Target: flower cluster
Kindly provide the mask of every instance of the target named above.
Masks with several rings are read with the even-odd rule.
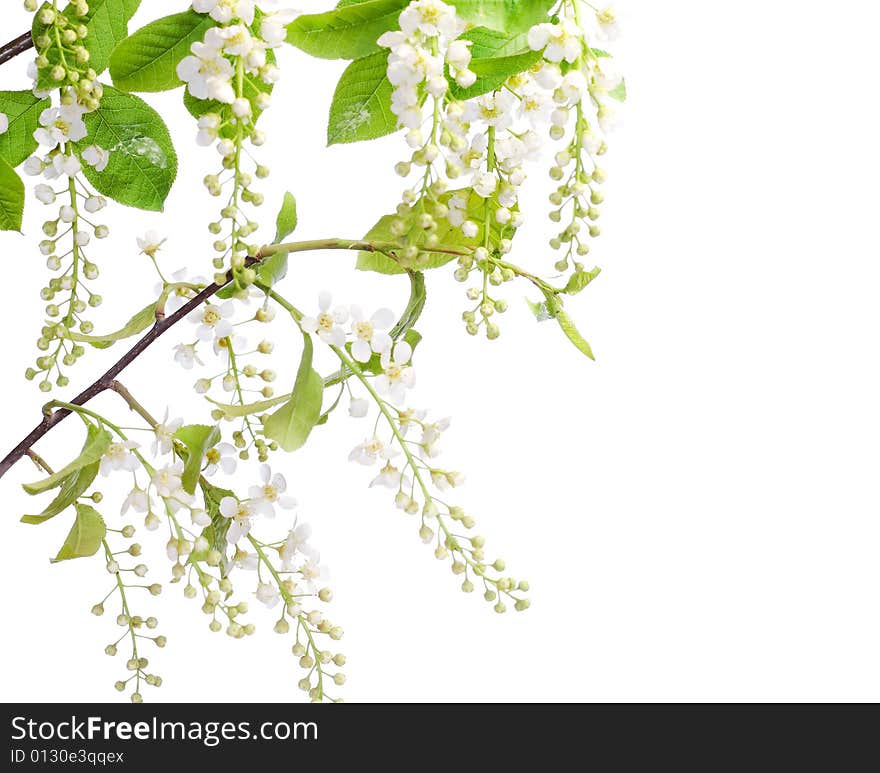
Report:
[[[468,594],[480,586],[485,600],[494,604],[495,612],[502,613],[507,610],[506,600],[519,612],[529,608],[529,600],[522,595],[529,589],[529,583],[500,574],[506,569],[504,560],[487,561],[484,551],[485,540],[482,536],[456,533],[458,526],[470,532],[476,521],[459,506],[446,503],[442,498],[447,491],[459,487],[465,480],[460,471],[446,469],[437,464],[442,436],[451,424],[448,418],[428,422],[426,410],[398,407],[392,402],[379,399],[378,406],[381,418],[385,419],[387,434],[376,432],[353,448],[349,455],[349,461],[379,470],[369,485],[390,489],[397,508],[409,515],[418,516],[418,534],[423,543],[433,546],[437,560],[449,560],[452,573],[462,578],[461,589]],[[350,411],[355,416],[366,416],[366,411]]]
[[[565,225],[550,241],[551,249],[565,251],[554,266],[560,272],[573,266],[575,273],[583,274],[585,268],[580,260],[590,252],[586,236],[596,238],[601,232],[596,222],[600,214],[598,206],[605,199],[599,187],[605,179],[605,172],[599,167],[597,159],[607,151],[605,136],[616,122],[616,113],[608,98],[621,99],[625,94],[623,79],[616,72],[607,53],[588,44],[585,30],[568,17],[555,24],[547,23],[537,25],[529,31],[528,42],[531,49],[542,53],[543,60],[539,73],[542,87],[551,95],[554,107],[550,116],[550,137],[556,141],[568,137],[566,147],[556,153],[549,174],[559,185],[549,198],[554,207],[550,214],[551,221]],[[617,36],[617,20],[610,6],[595,15],[595,36],[609,41]]]
[[[475,271],[480,281],[466,293],[476,304],[462,314],[470,334],[483,330],[490,340],[501,332],[493,315],[506,309],[507,302],[492,296],[488,285],[500,285],[516,275],[504,265],[515,233],[524,220],[519,208],[519,191],[526,178],[527,163],[538,159],[545,131],[553,142],[568,137],[567,147],[557,152],[549,175],[561,183],[551,198],[556,208],[550,215],[552,222],[566,222],[550,243],[555,250],[566,244],[567,252],[555,264],[556,270],[587,274],[580,260],[590,251],[585,237],[599,235],[597,220],[603,195],[598,188],[605,176],[594,160],[606,150],[604,135],[613,122],[614,111],[605,97],[622,98],[625,94],[621,78],[612,72],[608,53],[590,46],[573,0],[564,0],[555,19],[535,25],[526,36],[529,49],[541,53],[541,60],[527,70],[511,76],[493,92],[471,94],[470,41],[459,38],[463,28],[452,7],[440,2],[412,2],[399,16],[400,31],[385,33],[378,42],[389,49],[388,77],[394,87],[392,106],[413,151],[410,159],[395,166],[402,178],[419,169],[416,186],[405,191],[390,230],[406,247],[397,259],[417,268],[440,242],[462,245],[455,273],[456,280],[466,282]],[[616,18],[611,8],[595,13],[595,36],[608,40],[616,34]]]
[[[123,642],[127,642],[129,655],[126,661],[127,678],[117,680],[114,685],[116,690],[123,692],[134,682],[130,698],[133,703],[139,703],[143,701],[142,684],[160,688],[163,679],[158,675],[146,671],[151,661],[142,654],[144,641],[152,642],[157,648],[164,648],[168,642],[166,636],[154,633],[159,621],[153,616],[145,617],[132,613],[131,600],[133,592],[146,590],[153,596],[159,595],[162,586],[158,583],[146,583],[143,579],[148,573],[148,566],[139,560],[134,565],[124,566],[121,562],[126,558],[139,559],[142,553],[142,545],[130,541],[136,531],[131,524],[113,532],[124,542],[120,549],[113,551],[107,539],[102,543],[107,572],[113,577],[112,587],[103,598],[90,609],[95,616],[103,616],[107,610],[105,606],[113,596],[118,596],[119,610],[114,622],[123,630],[118,638],[106,645],[103,652],[112,657],[118,655]],[[129,576],[133,577],[129,583],[124,579]]]
[[[56,0],[45,3],[40,8],[35,0],[26,0],[25,9],[37,12],[34,27],[34,42],[37,55],[30,68],[30,75],[35,79],[35,88],[38,93],[48,93],[55,89],[61,89],[71,102],[77,102],[88,110],[95,110],[98,106],[104,89],[97,79],[97,72],[90,65],[90,54],[84,42],[88,34],[86,23],[90,8],[86,0],[72,0],[63,12],[58,9]]]
[[[315,700],[328,700],[327,683],[344,684],[342,672],[329,673],[330,666],[342,667],[346,657],[318,645],[320,636],[336,642],[343,634],[315,604],[330,602],[333,593],[326,586],[327,572],[309,541],[311,531],[307,524],[293,524],[279,540],[264,541],[255,535],[257,520],[271,521],[277,514],[293,511],[297,502],[287,494],[286,477],[261,464],[258,480],[241,499],[209,483],[206,477],[221,469],[226,474],[235,471],[235,463],[228,451],[235,447],[221,441],[203,453],[200,464],[202,474],[193,494],[184,485],[184,461],[188,456],[177,436],[187,429],[167,411],[161,422],[149,419],[152,461],[142,453],[141,446],[108,421],[100,420],[117,437],[108,444],[99,464],[102,475],[131,474],[133,485],[120,510],[124,518],[131,512],[143,515],[147,531],[156,531],[164,521],[172,532],[164,547],[171,565],[171,583],[186,582],[182,592],[188,598],[202,598],[202,611],[210,618],[209,629],[239,639],[255,633],[256,625],[242,621],[249,603],[232,598],[237,587],[252,587],[255,598],[271,610],[281,602],[281,614],[272,627],[277,634],[295,633],[294,654],[307,673],[298,683]],[[133,702],[141,701],[141,683],[158,686],[162,679],[145,671],[149,662],[137,653],[141,627],[155,628],[155,619],[131,615],[127,594],[133,588],[146,588],[153,596],[162,593],[161,584],[126,583],[121,579],[128,571],[143,579],[149,571],[144,563],[124,568],[116,557],[124,553],[140,557],[141,545],[131,545],[125,550],[107,554],[107,569],[116,579],[116,586],[92,611],[102,615],[107,597],[118,591],[124,608],[116,621],[126,629],[122,636],[105,650],[114,656],[123,637],[132,639],[131,676],[115,685],[121,691],[134,679]],[[128,523],[119,533],[131,538],[136,528]],[[150,417],[130,395],[125,398],[145,417]],[[165,637],[155,637],[156,644],[164,647]]]
[[[35,38],[38,54],[32,70],[38,93],[57,94],[58,104],[43,110],[33,136],[40,151],[24,163],[25,174],[45,179],[34,186],[34,195],[44,206],[57,207],[55,216],[46,220],[42,228],[45,238],[38,245],[53,276],[40,293],[47,317],[36,346],[43,353],[25,373],[30,380],[39,377],[39,389],[48,392],[56,385],[64,386],[69,382],[62,367],[73,365],[85,351],[75,337],[92,333],[93,323],[83,316],[87,308],[100,306],[102,298],[87,286],[98,277],[98,266],[88,255],[92,239],[103,239],[109,235],[108,227],[90,219],[107,206],[106,198],[92,191],[82,174],[84,164],[102,172],[110,162],[110,151],[95,144],[85,145],[88,133],[84,116],[98,107],[102,91],[95,74],[88,66],[89,55],[83,44],[87,31],[85,26],[70,20],[88,14],[87,3],[71,3],[71,12],[60,13],[47,3],[37,14],[37,34]]]
[[[184,57],[177,66],[177,74],[186,84],[191,110],[198,118],[197,143],[203,146],[214,146],[222,158],[222,173],[206,175],[203,183],[212,196],[220,197],[226,189],[226,199],[218,220],[209,225],[216,253],[214,265],[219,282],[229,268],[233,271],[236,290],[243,291],[253,283],[256,274],[247,265],[248,254],[254,255],[258,247],[249,240],[259,226],[245,213],[244,204],[260,207],[265,197],[254,188],[254,179],[263,179],[269,175],[269,168],[257,162],[245,167],[251,156],[246,144],[257,147],[265,143],[265,135],[256,125],[260,115],[270,104],[272,89],[279,76],[273,51],[284,41],[285,24],[292,18],[288,12],[259,13],[253,0],[193,0],[192,6],[195,11],[208,14],[218,25],[206,31],[203,40],[192,44],[190,54]]]

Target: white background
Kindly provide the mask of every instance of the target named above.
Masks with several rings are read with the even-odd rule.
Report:
[[[469,474],[460,499],[513,572],[532,581],[533,605],[527,613],[499,617],[475,595],[467,598],[381,491],[366,489],[369,473],[345,460],[366,429],[342,414],[315,434],[313,448],[278,458],[333,573],[334,619],[346,629],[348,701],[729,701],[880,700],[878,581],[880,422],[876,335],[880,327],[877,191],[876,33],[880,12],[866,3],[770,2],[629,2],[620,56],[629,88],[625,128],[612,138],[602,236],[592,254],[604,274],[568,307],[598,354],[598,363],[585,361],[550,322],[537,326],[522,301],[527,287],[506,288],[512,305],[497,343],[467,337],[458,318],[465,300],[449,269],[431,273],[416,403],[454,417],[444,459]],[[34,505],[18,486],[38,476],[24,460],[2,481],[2,699],[21,701],[111,700],[124,664],[101,653],[118,629],[87,611],[108,585],[98,559],[48,565],[68,526],[62,518],[39,528],[17,523]],[[282,189],[295,191],[300,203],[300,237],[359,236],[397,201],[401,184],[390,168],[403,153],[400,136],[372,144],[324,148],[325,116],[342,63],[317,61],[284,49],[284,78],[266,122],[273,173],[265,215],[270,222]],[[260,635],[239,643],[209,632],[197,605],[166,584],[166,594],[141,606],[158,614],[170,646],[149,654],[165,685],[147,699],[299,701],[297,666],[265,617]],[[172,127],[184,164],[163,216],[113,207],[106,215],[114,233],[97,254],[106,298],[96,327],[106,330],[147,301],[153,280],[134,246],[134,234],[154,226],[170,236],[163,265],[208,272],[210,201],[198,183],[217,157],[194,146],[193,129],[175,94],[150,97]],[[44,397],[20,376],[34,354],[45,268],[37,250],[41,207],[29,201],[25,238],[3,234],[3,447],[10,447],[36,423]],[[404,283],[352,272],[353,256],[328,253],[297,258],[283,291],[308,309],[320,287],[332,288],[340,301],[401,307]],[[123,378],[151,407],[205,420],[204,409],[188,388],[193,378],[171,364],[172,332]],[[543,174],[536,167],[516,259],[551,272]],[[37,447],[52,461],[80,443],[72,421]],[[80,361],[68,395],[121,352],[120,345]],[[141,531],[156,580],[167,576],[160,535]],[[149,0],[131,28],[184,4]],[[27,17],[13,5],[4,15],[4,39],[24,29]],[[2,88],[24,88],[23,61],[3,68]]]

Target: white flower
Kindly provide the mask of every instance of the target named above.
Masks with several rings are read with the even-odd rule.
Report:
[[[456,17],[455,8],[439,0],[415,0],[404,9],[399,18],[399,25],[401,29],[407,36],[412,37],[417,31],[428,37],[435,37],[443,35],[450,39],[457,37],[464,30],[465,23]]]
[[[154,436],[154,440],[152,444],[152,451],[153,455],[170,453],[173,447],[173,434],[183,425],[183,419],[177,418],[169,421],[169,410],[166,408],[165,414],[163,420],[153,430]]]
[[[37,176],[42,174],[45,168],[44,162],[38,156],[30,156],[25,162],[23,166],[23,171],[30,176]]]
[[[489,172],[485,172],[476,177],[473,187],[475,192],[482,198],[489,198],[495,191],[497,180],[496,176]]]
[[[80,173],[82,168],[79,159],[73,155],[68,155],[58,152],[52,158],[50,164],[45,167],[44,172],[44,176],[48,179],[55,179],[62,176],[74,177]]]
[[[257,599],[271,609],[276,606],[280,599],[279,593],[277,588],[275,585],[267,583],[259,583],[255,594]]]
[[[381,486],[393,489],[400,487],[401,476],[401,472],[389,462],[381,469],[379,475],[370,482],[370,487],[377,486]]]
[[[352,357],[360,362],[368,362],[373,353],[379,354],[390,349],[393,342],[387,331],[393,324],[394,314],[387,308],[378,309],[367,321],[361,308],[357,306],[352,306],[351,311],[352,322],[351,330],[355,337],[351,350]]]
[[[395,449],[387,446],[375,436],[366,440],[354,448],[349,455],[349,460],[367,466],[371,465],[380,460],[386,460],[394,457],[399,452]]]
[[[56,195],[53,189],[48,185],[44,183],[40,183],[35,186],[34,193],[37,199],[44,204],[49,205],[55,202]]]
[[[572,19],[561,19],[560,24],[542,23],[534,26],[528,31],[527,40],[529,47],[535,51],[543,51],[544,58],[551,62],[567,61],[571,63],[575,62],[582,53],[582,30]]]
[[[111,472],[122,469],[122,470],[133,471],[137,469],[139,465],[137,458],[131,453],[132,449],[138,448],[139,444],[130,440],[125,440],[111,443],[101,459],[100,466],[100,471],[103,476],[108,476]]]
[[[93,167],[99,172],[104,170],[108,166],[110,155],[108,151],[97,145],[90,145],[83,150],[81,154],[83,160],[88,164]]]
[[[206,42],[194,42],[191,47],[191,54],[183,58],[177,66],[178,77],[186,83],[189,91],[196,99],[213,99],[226,104],[231,104],[235,98],[235,92],[231,82],[234,72],[233,64],[224,57],[220,48],[223,42],[215,37],[210,41],[216,45],[211,45]]]
[[[534,126],[544,124],[548,121],[550,113],[553,107],[553,103],[550,94],[543,89],[534,88],[523,91],[519,106],[520,115],[528,120]]]
[[[208,13],[212,19],[222,24],[226,24],[236,18],[240,19],[249,25],[253,23],[255,12],[255,5],[253,0],[192,0],[192,8],[199,13]]]
[[[369,401],[364,398],[352,398],[349,405],[349,415],[355,418],[361,418],[366,416],[369,408]]]
[[[308,524],[304,523],[298,525],[290,531],[284,545],[280,548],[279,553],[285,568],[288,570],[293,563],[297,553],[304,555],[307,558],[318,561],[318,553],[312,546],[308,544],[308,540],[311,536],[311,528]]]
[[[196,332],[197,338],[202,341],[214,341],[228,337],[232,334],[233,328],[230,318],[234,313],[234,304],[230,301],[226,301],[220,306],[208,303],[201,307],[194,310],[188,315],[188,319],[197,325]]]
[[[424,423],[422,426],[422,434],[420,442],[422,453],[429,458],[439,455],[439,450],[437,444],[443,432],[450,426],[451,420],[448,416],[433,423]]]
[[[411,426],[422,426],[422,421],[426,415],[426,410],[422,409],[407,408],[398,411],[398,421],[401,435],[405,437]]]
[[[183,471],[183,463],[179,461],[171,465],[156,470],[153,475],[151,481],[160,497],[166,498],[177,497],[182,494],[186,494],[182,490],[181,476]]]
[[[8,117],[5,113],[0,113],[0,135],[1,135],[7,132],[9,127],[9,122]]]
[[[257,44],[246,25],[237,24],[226,27],[210,29],[206,35],[205,41],[211,46],[222,47],[223,52],[229,55],[246,58],[252,53]]]
[[[296,499],[284,494],[287,488],[286,479],[279,472],[273,475],[269,464],[261,464],[260,471],[262,485],[249,487],[249,496],[254,508],[263,514],[272,517],[276,514],[274,508],[275,504],[284,509],[294,509],[297,504]]]
[[[285,42],[286,34],[286,25],[292,21],[295,15],[294,12],[281,10],[269,13],[265,13],[261,21],[260,36],[265,43],[270,48],[275,48],[280,46]]]
[[[40,144],[52,148],[69,141],[77,142],[85,138],[87,134],[87,130],[82,119],[85,109],[76,104],[48,108],[43,111],[39,118],[40,127],[33,132],[34,139]]]
[[[570,70],[563,78],[559,88],[570,104],[577,104],[588,92],[588,83],[583,73],[579,70]]]
[[[199,118],[197,123],[198,129],[196,140],[197,144],[201,146],[210,146],[217,138],[221,120],[220,116],[215,113],[207,113]]]
[[[90,196],[85,199],[84,206],[85,210],[90,213],[95,213],[107,206],[107,200],[102,196]]]
[[[143,513],[148,511],[150,507],[149,497],[146,491],[136,485],[129,493],[123,502],[121,508],[121,514],[124,515],[130,508],[139,513]]]
[[[323,291],[319,293],[319,314],[315,317],[302,317],[301,328],[306,332],[317,335],[321,340],[329,345],[341,347],[345,344],[346,336],[345,330],[341,327],[347,320],[350,312],[344,307],[337,307],[331,311],[332,296],[329,292]]]
[[[543,62],[540,67],[534,74],[535,82],[542,88],[551,91],[555,90],[559,86],[562,76],[559,66],[555,63]]]
[[[468,123],[479,120],[499,130],[508,128],[512,123],[513,117],[514,95],[508,91],[497,92],[484,94],[473,100],[466,102],[463,120]]]
[[[405,341],[398,341],[395,345],[393,351],[387,350],[381,354],[380,361],[384,372],[376,378],[376,386],[380,394],[387,394],[392,402],[399,403],[404,400],[407,389],[413,387],[415,383],[415,370],[408,365],[412,356],[412,347]]]
[[[154,254],[159,250],[167,239],[160,237],[155,230],[150,230],[140,237],[136,237],[136,242],[142,253],[152,257],[156,255]]]
[[[232,474],[236,469],[238,456],[238,451],[232,444],[225,442],[221,442],[216,446],[208,450],[205,455],[207,463],[204,473],[207,476],[212,476],[219,470],[228,475]]]
[[[230,542],[235,543],[248,534],[252,526],[251,518],[257,514],[253,506],[248,500],[238,501],[234,497],[229,496],[221,498],[219,509],[221,514],[232,521],[227,532],[227,538]]]
[[[308,589],[311,593],[315,593],[317,584],[324,585],[329,578],[329,572],[326,567],[319,565],[316,559],[309,559],[300,567],[299,571]]]
[[[609,6],[597,12],[596,17],[598,22],[600,38],[610,41],[616,40],[620,34],[619,21],[616,13],[613,7]]]
[[[471,54],[470,49],[471,41],[455,40],[449,44],[446,54],[446,61],[451,65],[460,69],[467,68],[471,60]]]
[[[174,361],[180,364],[184,369],[189,370],[193,368],[196,363],[200,365],[204,364],[197,355],[196,344],[177,344],[174,348],[175,352],[174,357]]]

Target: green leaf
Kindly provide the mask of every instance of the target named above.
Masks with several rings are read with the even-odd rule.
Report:
[[[509,77],[523,72],[527,70],[542,58],[542,52],[527,50],[513,55],[495,58],[481,59],[472,59],[470,69],[476,74],[477,78],[474,84],[464,89],[457,85],[454,80],[450,82],[451,95],[457,99],[469,99],[500,88]]]
[[[298,221],[296,199],[290,192],[285,192],[281,207],[276,218],[276,231],[274,243],[281,243],[296,229]],[[272,255],[260,262],[256,270],[258,282],[271,287],[277,282],[284,278],[287,272],[288,253],[284,252]]]
[[[89,64],[96,72],[100,73],[107,68],[111,54],[116,46],[128,36],[127,24],[139,7],[141,0],[88,0],[89,13],[84,17],[78,17],[68,14],[87,26],[88,32],[84,44],[90,55]]]
[[[627,99],[627,94],[625,80],[623,79],[612,89],[608,92],[608,96],[618,101],[623,102]]]
[[[39,126],[39,117],[42,111],[50,107],[52,102],[48,99],[39,99],[30,91],[0,91],[0,112],[6,115],[9,123],[7,132],[0,134],[0,158],[4,159],[14,168],[26,160],[39,145],[33,137],[34,132]]]
[[[67,477],[64,481],[55,499],[38,515],[26,515],[21,518],[22,522],[30,524],[40,524],[54,517],[71,505],[90,487],[99,471],[100,462],[96,462],[81,468]]]
[[[280,243],[296,230],[298,222],[296,199],[290,192],[285,192],[281,207],[276,217],[276,226],[275,243]]]
[[[449,0],[450,4],[456,7],[457,14],[470,23],[509,33],[525,31],[539,22],[549,21],[548,12],[551,7],[556,4],[557,0]]]
[[[195,492],[205,454],[219,442],[221,435],[218,426],[194,425],[187,425],[179,428],[174,434],[174,438],[183,443],[186,448],[187,454],[181,481],[184,490],[191,494]]]
[[[574,295],[580,292],[596,278],[602,272],[598,266],[589,271],[577,271],[571,275],[563,291],[570,295]]]
[[[24,183],[9,163],[0,157],[0,231],[21,231],[25,195]]]
[[[523,52],[528,49],[527,34],[522,32],[512,34],[483,27],[476,27],[461,34],[460,39],[472,42],[470,49],[472,60],[504,57]]]
[[[138,334],[155,324],[157,303],[153,302],[138,312],[119,330],[104,335],[88,335],[69,330],[63,332],[64,337],[76,342],[87,343],[98,349],[104,349],[109,347],[115,342]]]
[[[580,333],[568,314],[559,307],[557,307],[555,313],[555,318],[563,331],[568,338],[575,346],[579,350],[592,360],[596,360],[589,344]]]
[[[177,173],[177,157],[168,130],[159,114],[139,97],[105,86],[100,108],[83,116],[89,135],[80,143],[80,147],[96,144],[110,152],[108,166],[100,173],[88,164],[83,167],[84,175],[100,193],[123,204],[148,211],[161,211]]]
[[[602,49],[594,48],[589,49],[591,55],[596,58],[608,58],[612,57],[612,54]]]
[[[410,0],[369,0],[365,2],[347,4],[327,12],[300,16],[288,25],[287,42],[318,58],[355,60],[379,50],[376,40],[386,31],[398,28],[398,17]]]
[[[27,493],[33,495],[44,492],[64,484],[67,478],[82,469],[99,462],[112,441],[112,436],[107,430],[101,429],[96,425],[90,424],[87,430],[87,437],[79,456],[73,461],[60,470],[54,473],[44,480],[31,484],[25,484],[23,487]]]
[[[387,77],[387,67],[388,53],[380,51],[352,62],[343,73],[336,88],[331,105],[327,134],[328,145],[374,139],[392,133],[398,129],[398,119],[391,111],[392,86]]]
[[[232,519],[225,518],[220,512],[219,505],[221,500],[226,497],[231,497],[235,498],[235,494],[229,490],[214,486],[201,479],[199,485],[203,493],[206,511],[211,519],[211,524],[204,529],[202,534],[208,542],[211,549],[215,549],[225,555],[227,544],[226,535]],[[207,558],[207,551],[203,557],[195,552],[189,558],[190,563]],[[225,565],[222,574],[225,576]]]
[[[275,406],[288,401],[291,397],[290,393],[243,405],[238,405],[221,403],[211,398],[206,398],[212,403],[222,410],[225,418],[237,418],[258,413],[262,413]]]
[[[182,59],[189,54],[191,45],[203,39],[205,32],[216,24],[212,18],[191,10],[161,18],[146,25],[121,42],[112,53],[109,64],[111,77],[119,89],[131,92],[159,92],[169,90],[182,85],[175,69]]]
[[[266,420],[263,427],[265,436],[276,441],[285,451],[293,451],[303,446],[312,430],[320,419],[323,399],[324,383],[322,377],[312,368],[313,344],[310,336],[304,334],[304,349],[290,400]]]
[[[94,555],[101,546],[106,534],[106,525],[100,514],[90,506],[82,504],[76,504],[76,518],[72,527],[56,557],[52,559],[52,563]]]
[[[78,457],[63,468],[43,480],[30,484],[24,484],[23,489],[31,495],[39,494],[62,485],[69,476],[81,469],[99,461],[112,442],[112,437],[109,431],[100,428],[96,425],[90,424],[88,428],[86,441]]]

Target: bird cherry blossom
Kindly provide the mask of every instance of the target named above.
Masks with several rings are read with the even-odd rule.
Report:
[[[390,309],[382,308],[378,310],[367,320],[360,306],[351,306],[351,331],[354,337],[351,349],[352,356],[359,362],[368,362],[373,353],[381,354],[389,349],[393,342],[388,332],[394,321],[394,315]]]
[[[330,292],[322,291],[319,295],[319,312],[316,317],[306,316],[301,320],[301,328],[306,332],[317,336],[326,344],[338,347],[344,346],[346,339],[346,333],[343,327],[349,317],[349,310],[345,307],[337,307],[331,310],[332,298]]]

